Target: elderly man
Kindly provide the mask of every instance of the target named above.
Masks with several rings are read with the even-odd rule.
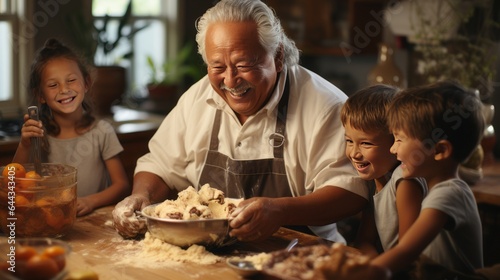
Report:
[[[276,16],[268,6],[258,0],[222,0],[204,14],[197,23],[197,36],[198,50],[207,66],[208,74],[183,94],[175,108],[171,111],[149,143],[150,152],[139,159],[136,167],[132,194],[117,205],[113,213],[116,230],[125,237],[132,237],[144,230],[144,225],[134,217],[134,211],[173,196],[189,186],[199,187],[206,183],[225,192],[227,197],[246,197],[233,214],[230,234],[243,241],[259,240],[269,237],[281,226],[304,225],[323,238],[339,242],[346,242],[337,231],[335,222],[358,212],[367,204],[367,189],[345,156],[344,131],[338,115],[347,97],[343,92],[316,74],[298,65],[299,52],[294,43],[285,34]]]

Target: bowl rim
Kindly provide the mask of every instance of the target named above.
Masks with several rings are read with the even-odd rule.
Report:
[[[15,246],[25,246],[40,247],[44,247],[59,246],[64,247],[65,251],[65,255],[71,254],[72,250],[72,246],[67,242],[63,240],[55,238],[47,237],[17,237],[19,238],[15,238],[15,244],[10,244],[8,245]],[[1,242],[4,243],[8,243],[5,241]]]
[[[62,176],[70,176],[73,174],[77,173],[78,171],[76,167],[68,164],[58,163],[41,163],[42,167],[45,166],[63,166],[66,168],[68,168],[68,172],[66,172],[63,174],[60,175]],[[27,172],[30,171],[34,170],[34,165],[35,164],[27,162],[29,163],[20,163],[26,170]],[[34,180],[42,180],[46,178],[47,177],[43,177],[41,178],[17,178],[15,179]],[[0,170],[3,171],[8,164],[4,164],[6,165],[0,165]],[[0,172],[0,178],[3,178],[2,174]]]
[[[220,221],[224,222],[229,221],[229,218],[224,218],[208,219],[202,218],[204,219],[183,220],[179,219],[163,218],[151,216],[150,214],[146,213],[149,209],[151,209],[162,203],[156,203],[148,206],[147,206],[141,210],[139,214],[145,218],[157,221],[175,223],[183,224],[186,223],[186,224],[193,223],[199,223],[213,221]]]
[[[29,187],[21,187],[15,190],[21,193],[28,193],[41,191],[63,189],[68,188],[77,183],[78,177],[77,179],[78,172],[77,168],[71,165],[59,163],[42,163],[42,167],[45,166],[63,166],[65,171],[68,171],[63,173],[56,176],[52,175],[48,176],[41,176],[41,178],[36,178],[14,177],[14,182],[22,183],[25,182],[34,182],[37,184]],[[47,183],[52,184],[55,182],[61,182],[61,180],[72,179],[70,178],[75,178],[75,182],[70,185],[66,186],[53,186],[49,187],[42,185],[37,185],[40,184]],[[26,172],[34,170],[34,163],[21,163],[21,165],[26,168]],[[0,165],[0,171],[3,171],[7,165]],[[4,177],[0,172],[0,180],[8,179]],[[11,178],[8,178],[10,182]],[[7,190],[7,188],[4,189]]]
[[[153,217],[147,213],[141,214],[143,211],[145,212],[161,203],[157,203],[145,207],[139,214],[137,210],[136,213],[140,219],[144,219],[147,225],[148,230],[152,236],[170,244],[182,247],[187,247],[195,244],[204,246],[208,248],[219,248],[233,244],[238,240],[234,237],[230,237],[228,233],[230,229],[229,222],[229,218],[215,219],[180,220],[174,219]],[[158,235],[158,226],[169,226],[173,228],[179,228],[179,227],[192,229],[202,227],[208,224],[217,227],[223,226],[220,230],[225,232],[224,236],[220,235],[214,240],[199,243],[197,242],[186,242],[182,244],[178,242],[172,242],[172,240],[166,240]]]

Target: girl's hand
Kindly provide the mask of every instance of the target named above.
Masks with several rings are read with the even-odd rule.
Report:
[[[77,198],[77,216],[82,216],[86,215],[90,213],[94,210],[94,207],[92,203],[91,199],[85,198]]]
[[[24,146],[25,147],[30,147],[31,143],[31,138],[34,137],[43,137],[44,133],[44,131],[42,128],[42,123],[41,121],[37,121],[29,118],[28,114],[24,114],[24,123],[21,129],[21,139],[20,144]]]

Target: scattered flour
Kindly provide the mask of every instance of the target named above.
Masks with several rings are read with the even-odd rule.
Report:
[[[165,242],[152,236],[149,232],[146,232],[143,240],[129,240],[118,237],[106,240],[100,240],[97,242],[101,248],[111,247],[113,252],[111,255],[101,256],[111,258],[118,264],[122,264],[140,267],[158,267],[167,265],[174,266],[182,265],[182,263],[209,264],[214,264],[223,261],[224,257],[218,256],[206,250],[205,246],[193,245],[185,249]],[[224,198],[224,194],[222,191],[212,188],[207,184],[200,188],[198,193],[192,186],[179,193],[177,200],[167,200],[153,208],[155,213],[148,213],[154,216],[164,218],[171,218],[187,220],[198,219],[227,218],[229,214],[239,203],[243,199],[232,199]],[[113,227],[113,221],[109,220],[105,222],[105,226]],[[131,215],[130,219],[137,219],[135,215]],[[138,220],[144,223],[143,219]]]
[[[162,241],[153,237],[148,233],[146,233],[145,238],[142,242],[143,249],[140,255],[143,259],[150,258],[155,259],[159,262],[169,261],[186,262],[190,262],[200,264],[213,264],[222,260],[222,257],[217,256],[206,250],[205,246],[193,245],[185,249],[179,247]]]
[[[147,232],[144,239],[139,241],[133,240],[125,240],[121,238],[113,238],[110,243],[115,243],[115,253],[111,256],[117,264],[122,264],[141,267],[158,267],[168,265],[176,265],[184,263],[207,264],[214,264],[223,260],[223,257],[218,256],[206,250],[205,246],[193,245],[185,249],[162,241],[153,237]]]

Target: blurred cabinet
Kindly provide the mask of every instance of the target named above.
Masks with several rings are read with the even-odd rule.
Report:
[[[118,133],[118,138],[124,149],[124,150],[120,155],[123,164],[130,184],[132,185],[134,172],[138,158],[144,155],[149,152],[148,145],[149,141],[156,131],[156,128],[152,128],[148,130],[134,132],[123,134]]]
[[[295,41],[304,54],[319,55],[330,55],[343,56],[355,54],[377,54],[378,46],[382,39],[384,25],[382,14],[387,1],[383,0],[290,0],[286,1],[278,0],[263,0],[275,10],[288,36]]]
[[[0,141],[0,166],[4,166],[10,163],[11,163],[19,143],[20,139],[19,137],[15,137],[12,141]]]

